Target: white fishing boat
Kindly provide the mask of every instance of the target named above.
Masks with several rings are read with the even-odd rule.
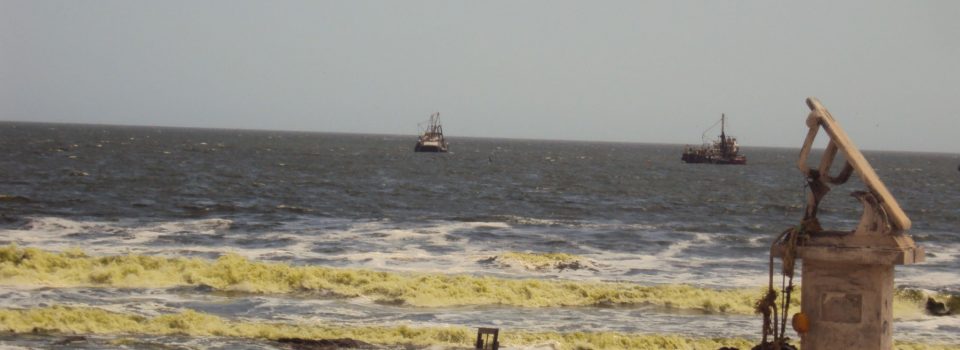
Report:
[[[422,134],[419,138],[415,147],[415,152],[447,152],[448,148],[448,144],[444,138],[442,126],[439,119],[439,112],[431,114],[429,121],[426,122],[426,125]]]

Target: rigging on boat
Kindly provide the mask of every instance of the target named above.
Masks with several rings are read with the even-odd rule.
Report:
[[[704,142],[700,147],[694,147],[689,145],[685,147],[681,160],[687,163],[731,164],[735,164],[742,165],[746,164],[746,157],[739,154],[739,145],[736,138],[725,134],[725,116],[723,113],[719,122],[721,128],[721,132],[718,140],[712,142],[706,141],[706,133],[710,130],[714,128],[716,124],[703,133]]]

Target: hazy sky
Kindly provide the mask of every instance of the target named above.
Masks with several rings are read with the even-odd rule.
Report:
[[[726,112],[731,132],[745,145],[799,147],[805,132],[806,96],[818,96],[862,149],[960,152],[960,1],[468,1],[0,1],[0,120],[409,134],[434,111],[440,111],[448,137],[465,136],[679,143],[699,143],[702,132]]]

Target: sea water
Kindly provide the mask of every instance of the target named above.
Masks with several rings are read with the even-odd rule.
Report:
[[[744,166],[686,165],[679,160],[683,145],[518,140],[451,137],[451,152],[444,154],[413,153],[415,136],[405,136],[17,123],[0,123],[0,244],[16,254],[30,248],[61,263],[38,269],[7,262],[0,274],[0,309],[9,311],[104,310],[123,317],[155,318],[191,312],[226,322],[354,327],[501,328],[502,332],[613,332],[636,335],[674,335],[686,338],[759,338],[760,317],[749,313],[749,298],[767,284],[769,243],[778,233],[798,223],[805,203],[804,180],[795,166],[798,149],[743,147],[749,163]],[[960,178],[958,154],[865,152],[866,156],[914,223],[910,234],[929,252],[925,264],[897,267],[897,288],[943,295],[960,294]],[[172,346],[275,348],[270,341],[240,341],[230,336],[159,335],[136,328],[115,331],[146,333],[131,342],[100,334],[74,346],[148,348],[158,343]],[[960,318],[927,316],[920,308],[900,307],[894,330],[897,341],[960,343]],[[855,178],[829,194],[819,212],[824,228],[853,229],[862,209],[849,193],[864,187]],[[311,289],[305,281],[279,282],[265,275],[242,274],[214,264],[226,259],[258,271],[328,269],[337,275]],[[562,253],[584,259],[589,269],[539,269],[495,259],[510,253]],[[59,337],[8,333],[0,341],[13,346],[51,346]],[[127,256],[145,265],[114,271],[96,259]],[[639,287],[672,294],[673,300],[628,293]],[[474,287],[436,294],[454,283],[444,278],[459,278]],[[581,290],[582,297],[552,294],[556,287]],[[438,283],[409,283],[404,278],[421,278]],[[179,263],[200,265],[161,270]],[[693,292],[672,291],[678,284]]]

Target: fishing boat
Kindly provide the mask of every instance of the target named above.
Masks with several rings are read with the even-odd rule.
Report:
[[[681,159],[687,163],[729,164],[746,165],[746,157],[739,154],[739,146],[735,137],[725,135],[725,116],[723,113],[719,122],[721,129],[721,133],[717,141],[709,142],[704,142],[700,147],[686,146]],[[706,133],[717,126],[715,124],[704,133],[702,138],[706,139]]]
[[[430,117],[429,121],[427,121],[423,133],[419,138],[415,147],[415,152],[447,152],[448,148],[448,144],[445,140],[439,118],[439,112],[435,112]]]

